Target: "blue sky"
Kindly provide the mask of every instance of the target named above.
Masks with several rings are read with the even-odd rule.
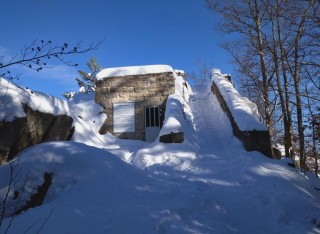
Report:
[[[155,64],[168,64],[177,69],[181,69],[190,72],[198,69],[197,64],[201,61],[219,68],[225,73],[233,73],[233,67],[225,51],[218,46],[222,39],[222,35],[214,29],[218,19],[213,13],[206,9],[202,0],[93,0],[89,1],[75,0],[62,1],[58,0],[2,0],[0,19],[2,31],[0,39],[0,53],[8,57],[12,56],[24,46],[36,39],[51,40],[55,43],[60,44],[64,42],[75,43],[80,40],[84,41],[83,47],[104,38],[104,42],[98,50],[84,54],[71,57],[72,61],[79,64],[79,68],[69,67],[57,62],[55,68],[48,69],[39,73],[20,68],[23,74],[19,82],[25,86],[60,97],[64,91],[77,91],[77,86],[74,79],[77,75],[77,69],[87,70],[85,62],[94,56],[103,67],[127,66]]]

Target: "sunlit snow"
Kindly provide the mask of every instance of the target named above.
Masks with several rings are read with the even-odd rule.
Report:
[[[97,131],[106,117],[102,112],[102,108],[94,103],[93,96],[76,96],[69,103],[70,109],[76,128],[72,141],[68,142],[50,142],[30,147],[22,152],[17,168],[20,172],[19,181],[15,181],[15,189],[25,192],[23,196],[34,193],[43,180],[44,172],[53,173],[53,181],[42,206],[36,207],[14,217],[8,233],[83,233],[320,233],[320,182],[311,174],[304,175],[287,164],[291,160],[285,159],[279,161],[270,159],[257,152],[246,152],[241,142],[233,136],[230,123],[215,97],[210,91],[210,86],[183,86],[183,79],[177,76],[176,93],[170,96],[167,104],[168,112],[161,134],[173,131],[185,131],[185,141],[180,144],[166,144],[156,141],[152,143],[130,140],[117,139],[110,134],[100,135]],[[9,165],[0,166],[0,195],[3,200],[8,182]],[[4,219],[0,232],[4,232],[11,219]],[[23,180],[28,173],[26,184]],[[9,204],[14,204],[14,200],[10,199]]]
[[[96,76],[98,80],[101,79],[111,77],[126,76],[133,75],[137,75],[154,74],[170,72],[172,73],[174,72],[172,67],[168,65],[148,65],[144,66],[130,66],[126,67],[106,68],[101,70]]]

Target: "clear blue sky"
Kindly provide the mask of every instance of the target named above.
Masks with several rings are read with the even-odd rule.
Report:
[[[88,1],[78,0],[2,0],[0,19],[1,24],[0,53],[8,57],[14,55],[20,48],[36,39],[51,40],[55,43],[60,44],[64,42],[71,44],[80,40],[84,40],[84,46],[101,39],[106,38],[102,46],[96,51],[92,51],[88,53],[71,57],[72,61],[79,64],[79,68],[68,67],[58,62],[55,68],[43,71],[38,73],[21,68],[23,73],[20,84],[40,91],[59,96],[65,91],[77,91],[77,86],[74,78],[77,74],[77,69],[87,70],[85,63],[93,55],[104,68],[108,67],[157,64],[167,64],[176,69],[181,69],[187,72],[197,69],[197,62],[202,61],[220,69],[225,73],[233,73],[233,67],[230,63],[230,58],[218,45],[221,40],[222,35],[214,29],[218,19],[213,13],[206,9],[202,0],[92,0]]]

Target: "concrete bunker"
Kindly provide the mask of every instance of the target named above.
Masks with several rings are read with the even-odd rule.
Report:
[[[99,132],[102,134],[109,132],[118,138],[143,140],[151,142],[157,139],[163,122],[165,113],[166,101],[169,95],[175,93],[175,80],[174,71],[171,66],[165,65],[150,65],[148,66],[138,66],[110,68],[104,69],[97,74],[96,91],[95,101],[103,107],[107,117]]]

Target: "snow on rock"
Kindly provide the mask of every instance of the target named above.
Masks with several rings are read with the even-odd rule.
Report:
[[[162,127],[160,131],[160,136],[172,133],[184,132],[184,127],[186,120],[192,118],[192,114],[188,105],[189,97],[192,92],[190,85],[180,76],[175,75],[175,93],[169,96],[166,105],[166,110],[165,119]]]
[[[260,121],[260,116],[257,108],[255,104],[246,98],[241,96],[237,90],[233,87],[232,83],[227,80],[224,76],[219,69],[212,69],[212,79],[218,88],[226,103],[233,117],[238,126],[241,131],[249,131],[254,130],[266,131],[267,127],[262,123]]]
[[[176,94],[173,94],[168,97],[166,105],[166,114],[164,122],[163,121],[163,126],[160,131],[159,136],[167,135],[167,134],[183,132],[183,128],[182,124],[184,121],[184,116],[183,107],[181,101],[180,96]]]
[[[183,70],[175,69],[174,71],[178,76],[182,76],[180,75],[185,76],[185,71]]]
[[[23,108],[22,103],[26,104],[35,111],[39,111],[45,113],[49,113],[55,115],[60,115],[64,114],[66,115],[70,115],[70,111],[67,102],[58,98],[39,92],[33,91],[27,88],[20,87],[9,81],[5,79],[0,77],[0,121],[11,121],[17,118],[26,116]]]
[[[98,80],[110,77],[126,76],[133,75],[137,75],[154,74],[170,72],[172,73],[174,72],[172,67],[168,65],[147,65],[145,66],[137,66],[119,67],[102,69],[96,76],[97,80]]]

